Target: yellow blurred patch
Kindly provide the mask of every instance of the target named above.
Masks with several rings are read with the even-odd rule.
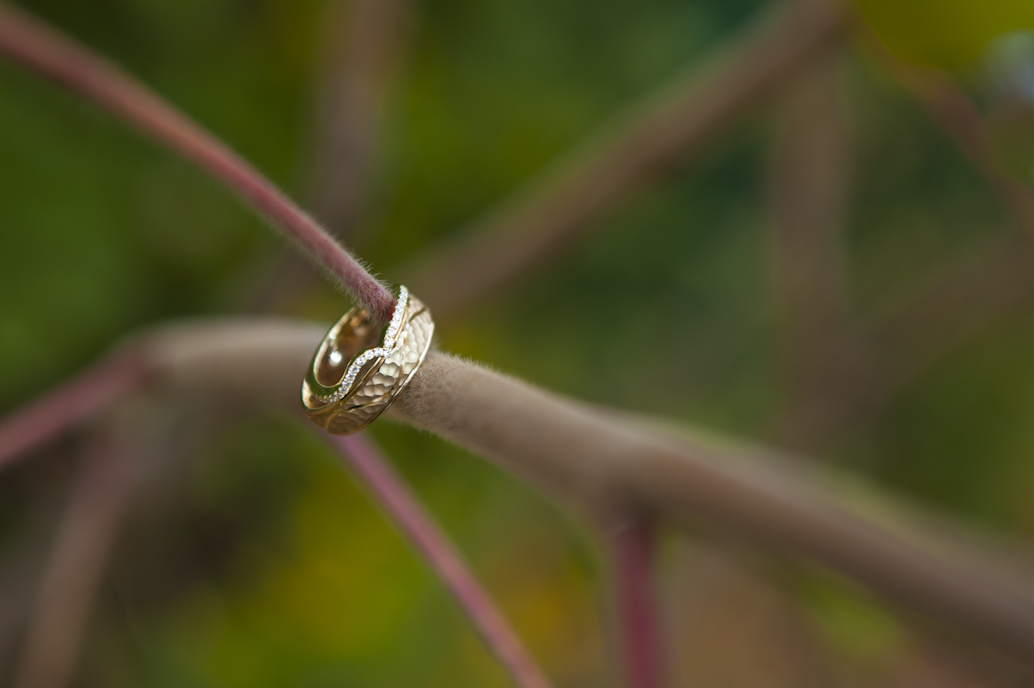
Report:
[[[981,58],[990,43],[997,37],[1013,31],[1034,30],[1034,3],[1030,0],[856,0],[861,13],[877,35],[890,49],[904,59],[924,65],[956,70],[968,67]]]

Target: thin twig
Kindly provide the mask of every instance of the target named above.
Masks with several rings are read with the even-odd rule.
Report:
[[[361,434],[343,437],[327,436],[344,461],[393,522],[438,575],[475,626],[487,646],[505,668],[516,685],[522,688],[548,688],[548,681],[461,556],[432,518],[421,506],[370,440]]]
[[[1008,317],[1034,304],[1034,241],[1025,234],[1015,234],[995,246],[967,258],[952,266],[930,283],[921,287],[905,302],[870,325],[869,337],[881,357],[880,375],[870,380],[869,404],[876,406],[932,368],[939,362]]]
[[[848,110],[843,85],[842,54],[834,53],[813,64],[786,93],[779,105],[779,124],[770,171],[771,223],[770,251],[774,302],[779,316],[787,391],[785,401],[774,423],[773,439],[784,446],[814,451],[839,428],[861,382],[863,350],[848,307],[844,243],[844,215],[850,172],[850,152],[848,148]]]
[[[706,66],[680,77],[603,128],[481,220],[455,242],[423,254],[419,264],[403,269],[405,281],[441,318],[494,293],[502,285],[527,274],[540,263],[555,256],[600,217],[654,179],[679,166],[743,114],[767,98],[817,55],[841,38],[849,21],[840,7],[825,7],[812,11],[768,16],[721,53],[705,60]]]
[[[890,378],[879,381],[884,397],[909,382],[947,353],[955,350],[1004,316],[1030,304],[1034,298],[1034,195],[1027,186],[1001,172],[992,161],[987,143],[987,128],[982,115],[962,88],[948,76],[938,71],[904,63],[870,36],[874,52],[970,161],[1011,214],[1020,232],[973,261],[968,261],[940,281],[923,287],[911,301],[873,326],[874,338],[886,346]]]
[[[21,644],[26,622],[30,615],[34,595],[38,587],[39,572],[43,570],[51,547],[50,536],[55,531],[61,515],[67,491],[66,486],[55,480],[45,480],[38,489],[32,489],[32,501],[20,520],[19,526],[14,528],[5,539],[0,560],[0,678],[7,680]],[[45,477],[47,467],[43,467]]]
[[[404,43],[402,39],[407,23],[409,4],[407,0],[337,0],[330,11],[329,57],[322,85],[312,200],[313,213],[338,237],[347,237],[355,232],[369,183],[369,173],[387,91]]]
[[[394,305],[394,297],[353,256],[253,167],[224,144],[156,94],[100,56],[59,33],[38,20],[6,3],[0,2],[0,54],[82,96],[176,152],[216,178],[274,226],[296,241],[312,259],[347,289],[376,316],[384,320],[390,318]]]
[[[148,376],[147,361],[131,347],[122,350],[38,398],[0,421],[0,470],[42,443],[58,435],[107,407],[113,402],[144,384]]]
[[[656,555],[653,524],[637,519],[611,536],[612,566],[616,590],[619,630],[628,688],[658,688],[662,685],[663,665],[662,640],[654,596]]]
[[[183,324],[157,329],[135,341],[130,341],[114,353],[66,382],[40,395],[24,406],[0,420],[0,470],[33,450],[109,407],[116,401],[149,382],[155,371],[154,360],[163,360],[163,374],[212,376],[239,390],[254,389],[258,397],[268,398],[261,388],[281,390],[281,405],[297,403],[297,380],[295,372],[304,368],[312,354],[300,353],[326,331],[326,327],[309,323],[285,321],[261,321],[267,324],[254,327],[255,321],[224,320],[219,323]],[[241,363],[219,371],[209,367],[212,361],[221,357],[216,351]],[[241,326],[248,330],[250,341],[239,338]],[[197,350],[198,333],[203,333],[203,347]],[[281,360],[271,360],[278,352],[289,358]],[[249,372],[244,362],[257,366]],[[252,370],[264,370],[262,375],[256,376]]]
[[[342,241],[354,239],[361,228],[368,193],[372,183],[374,161],[385,103],[397,63],[404,48],[410,10],[410,0],[332,0],[326,12],[326,59],[322,70],[313,137],[311,178],[308,193],[313,216]],[[249,310],[268,313],[286,311],[314,287],[316,278],[301,259],[286,252],[275,257],[249,298]]]
[[[43,575],[14,683],[15,688],[64,688],[73,674],[81,642],[122,514],[128,503],[141,457],[128,438],[126,429],[113,422],[107,423],[90,438],[71,497]]]
[[[869,342],[869,369],[877,372],[844,381],[836,403],[812,410],[791,434],[819,444],[841,425],[878,413],[899,390],[1002,319],[1034,303],[1034,196],[1024,185],[998,171],[989,155],[985,120],[962,88],[945,74],[901,62],[870,36],[875,53],[969,160],[1012,215],[1020,231],[984,251],[947,268],[916,290],[914,294],[867,326],[861,341]]]
[[[906,63],[897,58],[873,38],[870,43],[887,68],[897,77],[913,97],[968,158],[1013,215],[1019,227],[1034,236],[1034,196],[1024,184],[1002,173],[992,161],[987,140],[987,129],[982,115],[966,93],[953,79],[939,71]]]

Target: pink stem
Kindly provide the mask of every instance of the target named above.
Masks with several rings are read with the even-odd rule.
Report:
[[[141,386],[148,377],[149,369],[143,358],[130,349],[112,356],[54,389],[48,391],[27,405],[0,421],[0,469],[35,447],[89,417],[125,394]]]
[[[112,422],[89,439],[68,504],[41,578],[33,615],[29,621],[14,684],[15,688],[63,688],[69,684],[82,648],[90,618],[123,517],[132,497],[138,474],[141,448],[130,434]]]
[[[654,549],[653,529],[650,524],[638,521],[618,532],[611,540],[616,589],[619,630],[629,688],[657,688],[661,685],[662,663],[658,621],[653,597]]]
[[[155,93],[88,48],[80,45],[27,14],[0,1],[0,54],[90,100],[123,121],[134,126],[197,165],[238,194],[243,201],[306,249],[316,262],[325,268],[377,317],[388,321],[394,306],[394,298],[356,259],[269,181],[237,154]]]
[[[483,640],[508,672],[516,685],[522,688],[548,688],[548,682],[528,652],[454,547],[372,443],[360,434],[342,437],[327,436],[344,461],[396,525],[417,549],[453,595],[480,634]]]

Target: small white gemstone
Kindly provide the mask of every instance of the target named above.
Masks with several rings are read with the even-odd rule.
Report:
[[[385,345],[389,347],[394,347],[395,341],[408,300],[408,290],[403,286],[401,286],[398,300],[390,322],[385,334]]]
[[[395,342],[408,301],[409,293],[407,287],[401,286],[396,307],[388,327],[385,333],[384,346],[368,350],[359,355],[349,367],[337,391],[326,397],[318,397],[325,402],[332,402],[342,399],[346,396],[359,372],[360,368],[371,360],[378,357],[390,357],[397,349]],[[340,352],[335,351],[330,354],[331,363],[338,364],[342,359]]]

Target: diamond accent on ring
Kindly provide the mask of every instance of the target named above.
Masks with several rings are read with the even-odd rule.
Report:
[[[363,352],[351,363],[337,390],[332,395],[316,397],[323,403],[332,403],[342,399],[348,394],[361,368],[370,361],[379,357],[389,357],[397,348],[397,339],[404,314],[408,304],[409,292],[405,286],[400,286],[399,295],[393,314],[384,336],[384,346],[370,349]]]

